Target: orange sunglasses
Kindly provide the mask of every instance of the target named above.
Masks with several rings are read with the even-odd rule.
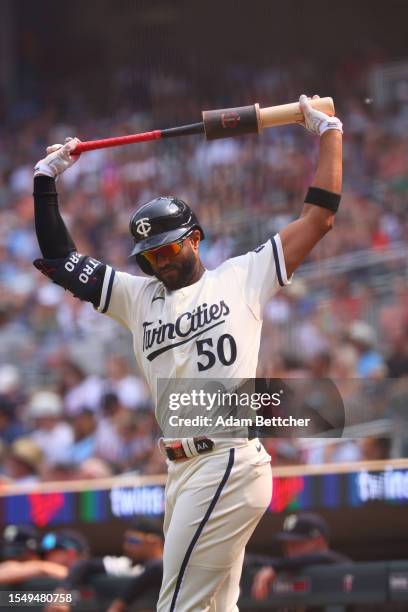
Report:
[[[159,257],[164,257],[169,259],[179,254],[183,247],[184,242],[191,234],[194,229],[180,240],[142,253],[141,254],[151,265],[156,265]]]

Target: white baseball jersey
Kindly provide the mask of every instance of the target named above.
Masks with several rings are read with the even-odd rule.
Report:
[[[255,379],[260,343],[263,307],[277,290],[288,282],[280,236],[276,236],[253,251],[226,261],[214,270],[206,271],[196,283],[171,292],[155,278],[144,278],[106,269],[99,310],[119,321],[131,331],[136,359],[148,382],[157,405],[157,379]],[[159,612],[180,612],[212,610],[237,611],[240,578],[245,546],[270,501],[272,486],[270,458],[257,439],[249,441],[244,437],[234,439],[234,445],[220,439],[211,453],[197,454],[187,462],[169,462],[169,475],[166,487],[165,540],[163,563],[163,581],[157,606]]]
[[[229,259],[213,270],[206,270],[198,282],[171,292],[156,277],[146,278],[115,271],[107,265],[98,311],[105,313],[131,330],[136,359],[147,380],[156,402],[156,383],[158,379],[190,378],[237,379],[255,378],[259,351],[263,309],[266,303],[280,287],[290,283],[287,278],[283,252],[280,237],[278,233],[270,240],[244,255]]]

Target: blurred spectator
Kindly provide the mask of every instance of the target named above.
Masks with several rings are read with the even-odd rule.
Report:
[[[297,440],[289,439],[272,439],[264,438],[262,441],[267,451],[271,455],[272,461],[271,460],[272,465],[297,465],[303,462],[300,448],[298,448]]]
[[[308,367],[313,378],[320,379],[328,378],[330,374],[331,364],[332,366],[332,360],[330,352],[328,350],[324,350],[315,354],[308,362]]]
[[[40,553],[40,540],[38,532],[34,527],[26,525],[8,525],[3,531],[1,544],[2,560],[0,564],[0,585],[10,585],[19,584],[34,578],[47,577],[61,580],[67,576],[67,569],[57,563],[41,560]]]
[[[77,465],[69,462],[63,462],[59,463],[52,463],[54,464],[46,463],[43,467],[41,473],[41,481],[50,481],[59,482],[72,480],[76,480],[79,475],[79,471]]]
[[[109,448],[99,447],[98,452],[99,456],[109,461],[121,471],[128,471],[134,469],[141,469],[149,457],[155,447],[155,443],[152,434],[152,417],[151,413],[137,412],[126,410],[121,410],[114,418]]]
[[[348,344],[342,343],[337,348],[333,357],[333,363],[331,373],[332,377],[337,380],[335,382],[341,381],[342,384],[349,379],[353,379],[357,378],[356,367],[357,369],[358,356],[356,350]],[[342,392],[342,396],[344,399],[344,392]]]
[[[396,277],[396,278],[389,290],[393,298],[385,302],[381,307],[379,315],[379,326],[383,331],[384,335],[392,342],[396,341],[401,335],[406,335],[408,326],[408,288],[406,280],[402,277]]]
[[[9,525],[4,528],[2,535],[1,550],[2,559],[16,559],[20,561],[26,561],[40,558],[40,538],[39,533],[35,527],[28,525]]]
[[[335,325],[339,326],[339,324],[348,325],[353,321],[359,319],[361,314],[361,302],[359,298],[352,290],[351,284],[348,276],[344,274],[333,278],[331,295],[327,307]]]
[[[86,538],[80,532],[70,529],[59,529],[61,530],[51,531],[46,533],[41,540],[40,547],[44,559],[63,566],[69,569],[76,563],[81,560],[88,558],[89,554],[89,545]]]
[[[374,348],[375,344],[375,333],[372,327],[362,321],[356,321],[351,326],[349,332],[349,340],[356,350],[358,354],[358,359],[356,368],[358,377],[365,378],[383,378],[386,373],[386,366],[383,358],[379,352]]]
[[[19,370],[15,365],[6,364],[0,367],[0,396],[16,405],[24,400],[24,395],[21,390],[23,386]]]
[[[116,424],[115,420],[125,409],[119,400],[116,394],[108,393],[102,397],[102,417],[99,418],[95,436],[95,455],[109,462],[114,463],[118,453],[118,449],[120,442],[116,428]]]
[[[64,399],[64,411],[69,416],[73,416],[79,412],[85,407],[96,411],[100,404],[103,384],[100,378],[95,376],[87,376],[79,364],[71,360],[64,359],[57,367],[60,374],[60,391]]]
[[[10,444],[18,438],[23,436],[26,432],[26,429],[16,415],[16,404],[5,396],[0,395],[0,440]]]
[[[391,441],[389,437],[366,437],[360,441],[361,455],[361,459],[365,461],[372,461],[390,459]]]
[[[149,398],[149,394],[145,385],[138,377],[130,373],[126,359],[120,355],[111,355],[107,357],[106,366],[106,386],[112,393],[116,394],[121,404],[128,409],[134,409],[145,405]]]
[[[308,464],[313,465],[336,463],[341,464],[358,461],[362,460],[362,452],[360,447],[358,441],[347,439],[342,439],[331,443],[326,441],[319,444],[314,444],[303,453],[303,461]]]
[[[63,414],[63,407],[61,399],[59,395],[51,391],[36,391],[32,396],[28,408],[28,417],[33,420],[34,430],[30,435],[31,438],[43,452],[45,460],[51,464],[60,462],[66,460],[68,456],[70,447],[73,443],[73,434],[71,426],[62,420]]]
[[[94,412],[87,408],[85,408],[76,414],[72,419],[72,425],[74,437],[74,441],[69,450],[69,458],[73,463],[80,464],[94,455],[95,451],[95,445],[96,439],[95,435],[97,424]]]
[[[114,470],[110,467],[108,463],[97,457],[92,457],[82,462],[77,473],[77,477],[80,479],[89,479],[106,478],[114,475]]]
[[[404,331],[400,331],[399,335],[394,340],[391,346],[389,354],[386,362],[390,379],[391,378],[397,378],[405,376],[408,376],[408,326]]]
[[[158,594],[162,582],[163,570],[162,560],[164,539],[162,527],[157,520],[141,518],[133,521],[132,525],[124,534],[123,550],[133,564],[139,564],[139,570],[134,572],[132,581],[124,590],[122,594],[111,603],[108,612],[124,612],[133,602],[137,600],[147,592],[154,589]],[[110,564],[105,562],[105,568],[108,574],[115,568],[115,562],[111,568]]]
[[[35,484],[39,479],[44,457],[42,449],[31,439],[27,437],[23,437],[15,440],[5,458],[4,463],[4,474],[17,484]]]
[[[305,566],[317,564],[345,563],[350,561],[347,557],[329,548],[329,529],[325,520],[319,514],[305,513],[288,515],[284,520],[282,532],[278,533],[275,537],[282,545],[283,557],[269,560],[268,564],[261,568],[255,575],[252,586],[252,597],[256,600],[261,601],[267,599],[274,582],[281,572],[296,571]]]
[[[113,601],[109,608],[109,612],[124,612],[132,602],[153,589],[158,592],[160,588],[162,579],[163,534],[161,522],[156,519],[141,517],[134,519],[124,534],[122,546],[124,556],[107,556],[100,558],[85,559],[77,562],[71,568],[59,591],[63,589],[67,592],[71,592],[89,584],[89,580],[96,575],[105,574],[120,577],[133,577],[132,581],[125,588],[122,594]],[[46,608],[50,612],[68,612],[71,607],[58,605]]]

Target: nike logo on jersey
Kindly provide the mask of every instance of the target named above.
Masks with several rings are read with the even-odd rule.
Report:
[[[172,340],[183,339],[178,342],[174,342],[152,351],[145,356],[150,361],[164,352],[172,349],[191,340],[202,333],[211,329],[225,322],[223,318],[230,313],[230,308],[222,299],[219,304],[215,303],[210,305],[204,303],[191,311],[187,311],[178,316],[174,323],[164,323],[158,319],[158,325],[152,321],[147,321],[143,322],[143,352],[147,351],[152,348],[159,346],[168,340]]]

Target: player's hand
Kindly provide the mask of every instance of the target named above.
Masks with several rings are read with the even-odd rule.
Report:
[[[53,603],[45,607],[45,612],[70,612],[71,608],[70,604],[60,603]]]
[[[79,155],[72,155],[71,153],[81,141],[77,138],[73,138],[67,137],[64,145],[60,144],[55,144],[46,148],[47,156],[39,161],[34,168],[34,176],[43,175],[54,178],[56,177],[74,164],[79,159]]]
[[[254,578],[252,586],[251,593],[252,598],[258,601],[261,601],[266,599],[270,591],[272,584],[276,577],[276,573],[272,567],[264,567],[258,571]]]
[[[332,117],[320,111],[313,108],[310,102],[310,98],[305,95],[300,95],[299,104],[304,116],[304,120],[301,124],[309,131],[320,136],[328,130],[338,130],[343,134],[342,123],[337,117]],[[316,94],[313,98],[314,99],[320,98]]]
[[[71,612],[71,604],[63,601],[63,598],[61,598],[61,601],[56,601],[45,606],[44,612]],[[55,595],[60,595],[62,596],[70,593],[63,587],[57,587],[54,592]]]
[[[110,606],[107,610],[107,612],[126,612],[127,606],[125,602],[120,599],[116,599],[111,602]]]

